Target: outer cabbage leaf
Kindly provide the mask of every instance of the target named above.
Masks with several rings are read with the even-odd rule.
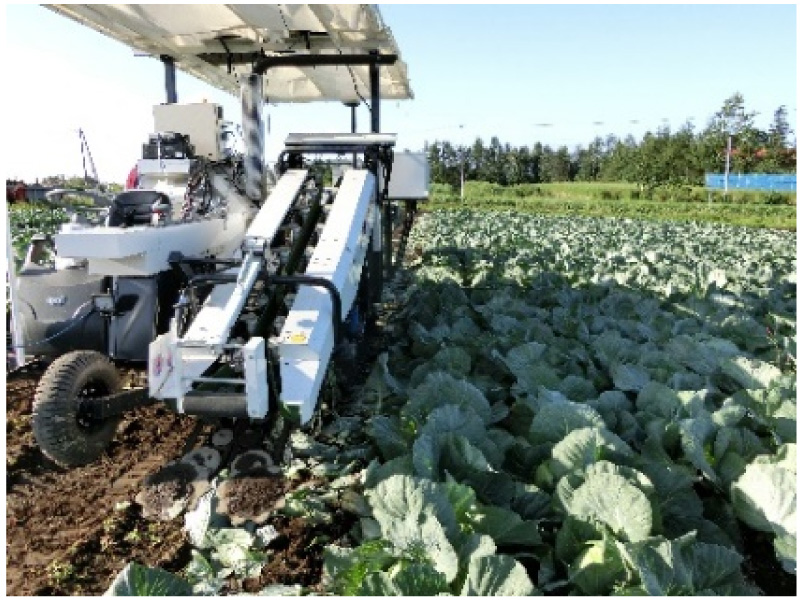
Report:
[[[569,579],[583,593],[589,595],[607,595],[620,583],[624,582],[627,576],[620,552],[612,537],[604,534],[603,540],[591,542],[569,566]]]
[[[427,512],[436,516],[450,536],[455,536],[458,530],[455,514],[447,495],[439,484],[423,479],[400,475],[394,475],[382,481],[373,489],[367,493],[375,517],[385,535],[392,530],[393,524],[408,519],[423,522],[423,514]]]
[[[695,467],[702,472],[704,476],[715,483],[720,481],[710,462],[714,459],[708,456],[707,448],[712,446],[713,439],[716,432],[716,427],[709,415],[701,417],[681,420],[678,425],[680,433],[682,446],[685,458]]]
[[[472,360],[470,354],[465,350],[459,347],[446,347],[441,349],[427,362],[417,367],[412,373],[409,384],[413,387],[420,385],[432,373],[438,371],[450,374],[457,377],[462,378],[468,376],[472,368]]]
[[[568,401],[566,402],[554,402],[542,406],[534,417],[527,438],[534,445],[544,443],[555,443],[561,440],[571,432],[581,428],[605,428],[605,423],[599,413],[588,405]]]
[[[736,345],[729,341],[717,338],[710,338],[702,339],[697,336],[682,334],[671,339],[668,344],[666,350],[671,357],[700,375],[709,376],[718,368],[721,357],[737,356],[740,352]]]
[[[411,391],[409,395],[409,401],[403,411],[408,415],[423,418],[442,406],[451,405],[471,410],[484,423],[490,422],[492,413],[491,407],[487,399],[479,389],[469,382],[457,379],[451,375],[443,372],[435,372],[428,375],[422,383]]]
[[[440,468],[451,474],[458,479],[466,478],[474,471],[483,472],[491,470],[490,465],[483,453],[477,448],[463,435],[446,434],[440,438],[441,447]]]
[[[525,521],[518,514],[511,510],[495,506],[486,506],[479,509],[470,517],[469,524],[475,532],[490,536],[499,545],[516,545],[533,546],[543,543],[538,530],[538,523],[534,521]]]
[[[388,551],[389,543],[384,540],[374,540],[363,544],[354,549],[340,547],[336,545],[327,545],[323,552],[323,583],[327,589],[339,595],[354,595],[359,593],[363,582],[367,574],[387,569],[395,560],[395,556]]]
[[[650,501],[643,491],[622,476],[610,473],[592,473],[587,475],[583,483],[574,488],[565,481],[559,482],[558,494],[560,500],[569,514],[582,518],[590,518],[606,524],[617,536],[630,541],[643,540],[649,536],[653,525],[653,511]]]
[[[651,415],[671,419],[679,413],[681,406],[680,400],[677,393],[667,386],[658,382],[651,381],[639,391],[636,401],[636,406],[638,411],[647,413]]]
[[[461,595],[468,596],[527,596],[535,594],[535,589],[524,567],[511,557],[504,555],[478,557],[470,562],[467,578],[461,591]]]
[[[780,381],[768,389],[750,390],[740,390],[733,396],[734,400],[754,413],[757,420],[767,425],[774,433],[779,442],[796,442],[797,432],[796,409],[796,400],[797,394],[795,382],[785,384]]]
[[[399,475],[414,476],[414,467],[412,457],[406,454],[387,461],[381,465],[377,460],[372,460],[367,467],[364,476],[364,484],[365,488],[374,488],[378,483],[395,475]]]
[[[723,360],[720,366],[723,373],[745,389],[767,389],[781,374],[780,369],[768,363],[740,356]]]
[[[751,527],[766,532],[773,532],[776,536],[776,552],[786,568],[791,571],[795,570],[797,525],[796,506],[797,483],[796,466],[792,466],[793,460],[773,463],[761,462],[757,460],[746,468],[745,472],[731,487],[732,503],[737,516]]]
[[[192,588],[194,595],[206,595],[213,596],[218,594],[226,584],[225,578],[219,575],[221,566],[216,562],[210,561],[201,553],[194,549],[191,552],[192,558],[185,569],[185,575]]]
[[[604,532],[610,531],[606,525],[589,517],[581,517],[574,515],[567,515],[556,535],[555,546],[555,558],[568,565],[573,562],[587,546],[590,542],[601,540]]]
[[[401,563],[392,569],[393,574],[377,573],[369,575],[373,578],[382,577],[384,590],[383,592],[374,591],[362,586],[362,594],[368,595],[419,596],[435,596],[441,593],[450,593],[447,582],[443,575],[431,565],[426,563]]]
[[[459,568],[459,558],[455,549],[449,540],[443,526],[434,515],[427,511],[420,516],[409,516],[402,520],[394,521],[388,526],[381,525],[383,534],[393,545],[397,552],[414,561],[429,561],[437,571],[444,575],[448,583],[456,578]]]
[[[516,386],[522,391],[531,394],[536,393],[540,385],[554,390],[560,383],[560,379],[552,369],[545,363],[544,356],[547,349],[546,345],[536,342],[529,342],[510,350],[504,359],[505,364],[517,380]]]
[[[458,547],[459,560],[462,574],[467,572],[471,562],[478,558],[494,556],[497,550],[496,544],[490,536],[479,534],[469,534],[461,537]]]
[[[773,543],[775,549],[776,555],[785,571],[791,573],[796,574],[796,570],[797,542],[796,535],[783,534],[776,537]]]
[[[370,436],[378,447],[384,460],[391,460],[406,454],[409,450],[410,445],[410,441],[403,431],[399,418],[380,415],[377,415],[368,421],[367,431]]]
[[[440,471],[439,464],[441,449],[439,438],[435,434],[426,433],[419,436],[414,442],[412,451],[413,469],[415,475],[432,480],[438,480]]]
[[[616,388],[623,391],[633,391],[637,392],[643,389],[651,380],[650,375],[646,369],[640,366],[633,364],[624,364],[616,363],[611,366],[610,371],[612,379]]]
[[[485,424],[470,408],[453,405],[446,405],[436,409],[430,413],[424,425],[420,428],[415,446],[416,447],[419,440],[427,436],[431,437],[433,442],[428,444],[430,452],[443,449],[447,446],[448,437],[457,436],[463,436],[476,449],[484,456],[486,461],[495,466],[501,465],[503,460],[503,454],[490,436]],[[415,467],[417,460],[415,456]]]
[[[490,472],[474,472],[464,479],[464,483],[474,489],[479,500],[483,503],[490,505],[496,505],[502,507],[509,507],[516,491],[516,484],[511,476],[503,472]]]
[[[633,456],[633,452],[624,441],[614,434],[602,428],[583,428],[571,431],[565,438],[555,445],[552,451],[551,471],[558,477],[577,469],[582,469],[591,464],[603,459],[614,461]]]
[[[188,582],[160,568],[152,568],[143,566],[135,562],[129,562],[117,576],[104,595],[109,596],[192,596],[192,588]]]
[[[619,546],[626,560],[637,573],[643,589],[650,595],[662,596],[667,595],[699,595],[712,593],[723,595],[750,595],[757,592],[746,584],[740,568],[742,557],[733,550],[721,546],[698,542],[694,534],[688,534],[672,541],[660,537],[632,543],[624,543]]]
[[[675,536],[684,534],[692,529],[703,516],[703,504],[693,487],[695,480],[694,473],[684,466],[666,463],[643,461],[638,466],[654,485],[656,493],[651,498],[657,502],[660,509],[663,528],[668,535]]]
[[[511,502],[511,509],[516,512],[525,519],[534,519],[541,518],[550,513],[551,497],[541,489],[532,484],[528,484],[516,483],[514,495]]]

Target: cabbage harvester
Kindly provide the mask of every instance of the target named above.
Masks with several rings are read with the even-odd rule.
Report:
[[[155,133],[150,136],[137,163],[139,185],[116,196],[101,224],[72,219],[51,240],[35,239],[15,283],[14,314],[27,354],[54,358],[41,380],[35,400],[33,423],[37,441],[47,455],[63,465],[79,465],[95,459],[108,446],[123,411],[161,400],[177,412],[207,417],[265,419],[281,405],[294,411],[302,424],[313,416],[323,380],[339,343],[346,337],[357,340],[380,302],[383,279],[392,263],[393,201],[404,200],[410,209],[427,194],[427,166],[424,154],[394,153],[396,135],[380,133],[380,101],[413,96],[393,37],[372,5],[51,5],[55,11],[163,61],[168,102],[154,107]],[[263,101],[274,102],[339,101],[351,107],[353,124],[348,134],[290,134],[277,162],[272,182],[264,170]],[[230,93],[241,93],[243,154],[232,151],[230,126],[214,103],[177,104],[176,67]],[[120,390],[119,367],[147,365],[147,387]],[[371,133],[355,133],[355,105],[370,97]],[[338,160],[334,181],[325,186],[315,165],[323,158]],[[56,262],[42,265],[35,260],[50,243]]]

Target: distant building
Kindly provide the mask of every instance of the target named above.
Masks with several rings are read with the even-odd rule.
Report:
[[[37,202],[46,200],[46,193],[55,188],[49,187],[45,187],[38,183],[26,185],[26,190],[25,197],[28,202]]]
[[[12,180],[6,179],[7,202],[10,204],[16,202],[37,202],[46,200],[46,193],[54,188],[43,186],[37,182],[33,184],[27,184],[23,181],[19,180]]]

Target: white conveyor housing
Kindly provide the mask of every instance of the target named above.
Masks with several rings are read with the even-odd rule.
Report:
[[[149,381],[151,397],[163,399],[177,399],[178,412],[190,412],[189,398],[193,404],[201,399],[208,410],[215,410],[218,405],[229,403],[236,413],[258,420],[269,412],[270,392],[266,366],[266,340],[255,336],[244,346],[229,343],[230,334],[255,283],[262,274],[265,254],[307,179],[307,170],[289,170],[280,179],[248,229],[242,245],[245,255],[241,266],[224,272],[234,277],[236,282],[216,284],[183,337],[178,337],[176,326],[150,344]],[[303,276],[312,282],[305,284],[301,282],[277,340],[280,369],[280,402],[297,409],[302,423],[308,422],[314,414],[322,384],[336,343],[334,322],[341,323],[346,319],[356,299],[363,268],[373,235],[380,235],[380,212],[377,207],[376,178],[369,170],[350,169],[343,177]],[[203,375],[223,353],[231,349],[242,350],[244,376],[237,378],[214,378]],[[193,388],[195,384],[208,382],[229,385],[245,385],[245,393],[203,393]],[[327,287],[312,284],[319,279],[328,280],[338,293],[342,315],[333,317],[333,297]]]
[[[211,378],[202,378],[205,371],[227,350],[240,347],[228,343],[231,331],[262,269],[265,251],[269,252],[270,245],[306,181],[308,170],[297,169],[288,171],[279,181],[249,226],[242,242],[245,255],[240,267],[228,269],[223,273],[235,276],[235,282],[216,284],[184,335],[179,338],[175,325],[166,333],[159,336],[150,344],[148,381],[150,397],[162,399],[177,399],[177,412],[184,412],[184,401],[194,384]],[[255,336],[243,347],[245,366],[245,378],[240,381],[214,380],[221,383],[246,385],[247,415],[252,418],[263,418],[269,410],[268,385],[266,375],[265,340]]]
[[[323,230],[304,275],[328,280],[339,290],[342,311],[341,320],[346,318],[355,299],[371,235],[375,231],[379,232],[379,212],[375,204],[375,178],[369,171],[353,169],[345,173]],[[323,287],[301,286],[279,337],[281,385],[281,402],[299,408],[301,423],[306,423],[313,415],[320,390],[334,346],[333,312],[331,296]]]

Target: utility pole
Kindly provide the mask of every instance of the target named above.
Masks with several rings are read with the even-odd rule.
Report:
[[[460,155],[460,198],[462,205],[464,202],[464,188],[465,178],[464,171],[465,165],[466,151],[462,148]],[[463,130],[464,125],[460,123],[459,128]]]
[[[464,202],[464,175],[465,157],[466,153],[462,150],[461,154],[460,171],[460,198],[462,205]]]

